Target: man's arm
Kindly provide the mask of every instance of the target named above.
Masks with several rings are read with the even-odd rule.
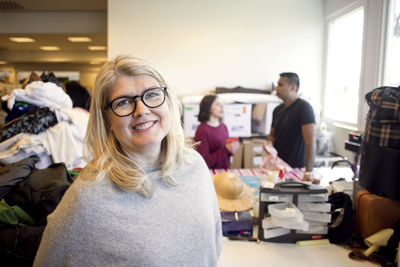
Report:
[[[267,138],[267,141],[271,141],[273,143],[275,140],[275,131],[274,127],[271,127],[270,133]]]
[[[302,133],[306,146],[306,161],[305,166],[306,172],[311,172],[313,169],[314,162],[316,150],[315,126],[315,123],[311,123],[309,124],[302,125]]]

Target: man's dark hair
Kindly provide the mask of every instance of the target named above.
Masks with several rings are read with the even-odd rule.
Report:
[[[203,122],[205,122],[209,120],[211,113],[211,106],[217,97],[216,95],[207,95],[205,96],[204,96],[200,103],[200,108],[198,116],[198,121]]]
[[[280,77],[282,77],[286,78],[287,82],[292,85],[296,85],[297,89],[295,90],[298,91],[299,89],[299,87],[300,83],[299,78],[297,74],[292,72],[282,72],[284,73],[280,73]]]

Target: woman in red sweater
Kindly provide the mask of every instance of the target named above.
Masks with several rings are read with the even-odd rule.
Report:
[[[200,103],[200,109],[198,119],[201,123],[196,130],[194,141],[199,143],[196,148],[198,152],[202,155],[210,169],[228,169],[230,164],[229,160],[229,156],[235,153],[239,147],[240,143],[237,141],[233,141],[227,142],[229,138],[227,127],[221,120],[223,116],[223,106],[219,99],[216,95],[205,95]]]

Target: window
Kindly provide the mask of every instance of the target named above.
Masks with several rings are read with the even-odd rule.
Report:
[[[324,116],[332,120],[352,124],[356,124],[358,119],[359,92],[362,57],[363,30],[364,16],[364,8],[360,7],[344,15],[332,20],[328,26],[328,35],[327,58],[325,88]]]
[[[384,69],[384,85],[396,86],[400,86],[400,78],[399,74],[400,64],[400,0],[392,0],[390,3],[388,21],[387,42],[386,53],[386,57]]]

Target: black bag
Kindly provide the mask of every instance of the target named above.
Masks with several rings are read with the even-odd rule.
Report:
[[[396,201],[400,201],[400,149],[395,149],[387,147],[381,147],[369,144],[364,142],[362,146],[361,158],[359,174],[359,181],[360,185],[372,193],[378,195],[389,198]]]
[[[351,237],[353,224],[353,218],[352,201],[349,195],[342,192],[336,192],[329,196],[328,200],[331,204],[331,210],[332,218],[331,222],[328,226],[328,238],[331,243],[338,244],[342,244]]]

